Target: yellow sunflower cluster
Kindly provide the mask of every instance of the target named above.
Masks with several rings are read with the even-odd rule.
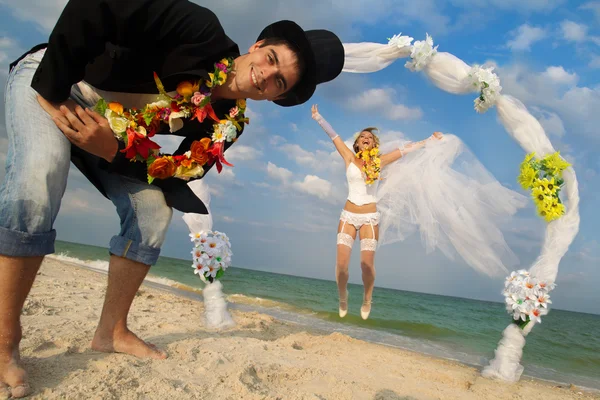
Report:
[[[355,156],[363,161],[363,166],[362,170],[365,174],[365,182],[368,186],[372,184],[379,179],[381,167],[381,161],[379,155],[379,149],[376,147],[369,150],[359,151]]]
[[[565,207],[560,200],[559,193],[564,182],[562,178],[562,172],[571,165],[560,157],[560,152],[556,152],[547,156],[540,160],[535,157],[535,153],[531,153],[526,156],[520,167],[520,173],[518,181],[524,190],[530,190],[539,216],[543,217],[548,223],[561,217],[565,212]]]

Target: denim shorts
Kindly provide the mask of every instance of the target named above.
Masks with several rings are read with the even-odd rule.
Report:
[[[25,56],[9,74],[5,95],[6,126],[8,137],[8,148],[5,179],[0,189],[0,254],[15,257],[42,256],[53,253],[56,234],[53,225],[60,208],[62,198],[65,192],[70,164],[71,144],[38,103],[35,90],[31,88],[32,78],[43,56],[44,50]],[[172,215],[172,209],[167,205],[162,191],[157,187],[123,176],[98,169],[95,173],[99,178],[109,198],[116,207],[121,223],[121,232],[110,240],[109,253],[148,265],[156,264]],[[71,98],[84,106],[93,106],[82,102],[73,90]],[[97,157],[90,154],[89,165],[97,165]]]

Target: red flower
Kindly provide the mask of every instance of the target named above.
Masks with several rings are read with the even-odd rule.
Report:
[[[155,149],[160,149],[159,145],[131,128],[128,128],[127,131],[128,140],[127,147],[120,152],[126,153],[126,158],[130,159],[135,158],[138,153],[143,159],[147,159],[149,155],[150,150]]]
[[[216,122],[220,121],[218,117],[217,117],[211,104],[210,103],[201,108],[197,108],[194,113],[192,120],[197,119],[201,124],[204,120],[208,116]]]
[[[220,174],[222,167],[221,163],[222,163],[228,166],[233,167],[233,165],[228,162],[227,161],[224,157],[224,142],[220,142],[213,144],[213,146],[207,152],[211,154],[216,158],[215,162],[217,169],[217,170]]]

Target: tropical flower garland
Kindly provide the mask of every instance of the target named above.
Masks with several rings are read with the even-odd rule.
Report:
[[[196,274],[204,281],[212,282],[222,277],[226,269],[230,266],[232,254],[231,249],[231,244],[228,237],[223,233],[216,231],[208,231],[194,234],[190,234],[191,240],[194,244],[193,251],[192,249],[194,274]]]
[[[521,270],[514,272],[506,279],[504,293],[507,312],[513,316],[514,323],[522,329],[531,321],[541,323],[541,316],[548,314],[548,304],[552,303],[548,293],[555,288],[555,284],[549,284],[545,282],[535,281],[526,270]]]
[[[562,178],[562,171],[571,165],[561,158],[559,151],[547,156],[540,160],[535,157],[535,153],[531,153],[527,155],[521,165],[518,181],[524,190],[531,190],[531,194],[537,209],[538,214],[548,222],[558,219],[565,213],[565,208],[560,199],[559,194],[564,182]]]
[[[360,159],[363,165],[362,170],[365,175],[365,183],[369,185],[373,184],[375,181],[380,179],[380,173],[381,169],[380,165],[381,161],[379,155],[379,149],[376,147],[369,150],[360,151],[356,154],[356,158]]]
[[[166,91],[158,76],[153,74],[159,93],[157,101],[146,105],[140,110],[134,108],[126,109],[119,102],[108,103],[102,98],[96,105],[96,111],[106,117],[117,139],[124,142],[126,146],[122,151],[128,159],[147,163],[148,172],[148,182],[152,183],[153,179],[165,179],[174,177],[186,180],[202,176],[204,172],[204,164],[215,162],[219,173],[222,169],[222,164],[233,166],[224,159],[224,142],[234,142],[242,128],[241,124],[250,122],[244,115],[246,110],[246,100],[240,99],[225,118],[220,120],[216,115],[211,104],[211,94],[214,87],[222,85],[227,81],[227,75],[233,69],[233,58],[227,58],[215,63],[213,72],[209,74],[209,80],[200,80],[196,82],[184,81],[177,86],[177,95],[171,97]],[[170,132],[174,132],[183,127],[183,118],[197,119],[201,123],[208,117],[215,121],[212,137],[193,142],[189,151],[182,155],[159,155],[160,146],[151,140],[160,127],[161,123],[169,123]]]

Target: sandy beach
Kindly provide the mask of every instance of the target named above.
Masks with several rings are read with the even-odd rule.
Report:
[[[412,352],[356,340],[342,334],[311,331],[305,327],[281,321],[259,313],[231,311],[238,326],[223,332],[211,332],[202,325],[203,303],[144,284],[134,302],[129,323],[131,329],[145,339],[165,349],[170,357],[166,360],[142,360],[123,355],[98,353],[90,350],[90,343],[101,309],[106,283],[106,275],[48,258],[44,263],[24,309],[22,355],[34,389],[33,399],[369,399],[546,399],[600,399],[599,394],[586,392],[579,388],[525,378],[517,384],[509,384],[480,378],[478,370],[455,362],[438,359]]]

